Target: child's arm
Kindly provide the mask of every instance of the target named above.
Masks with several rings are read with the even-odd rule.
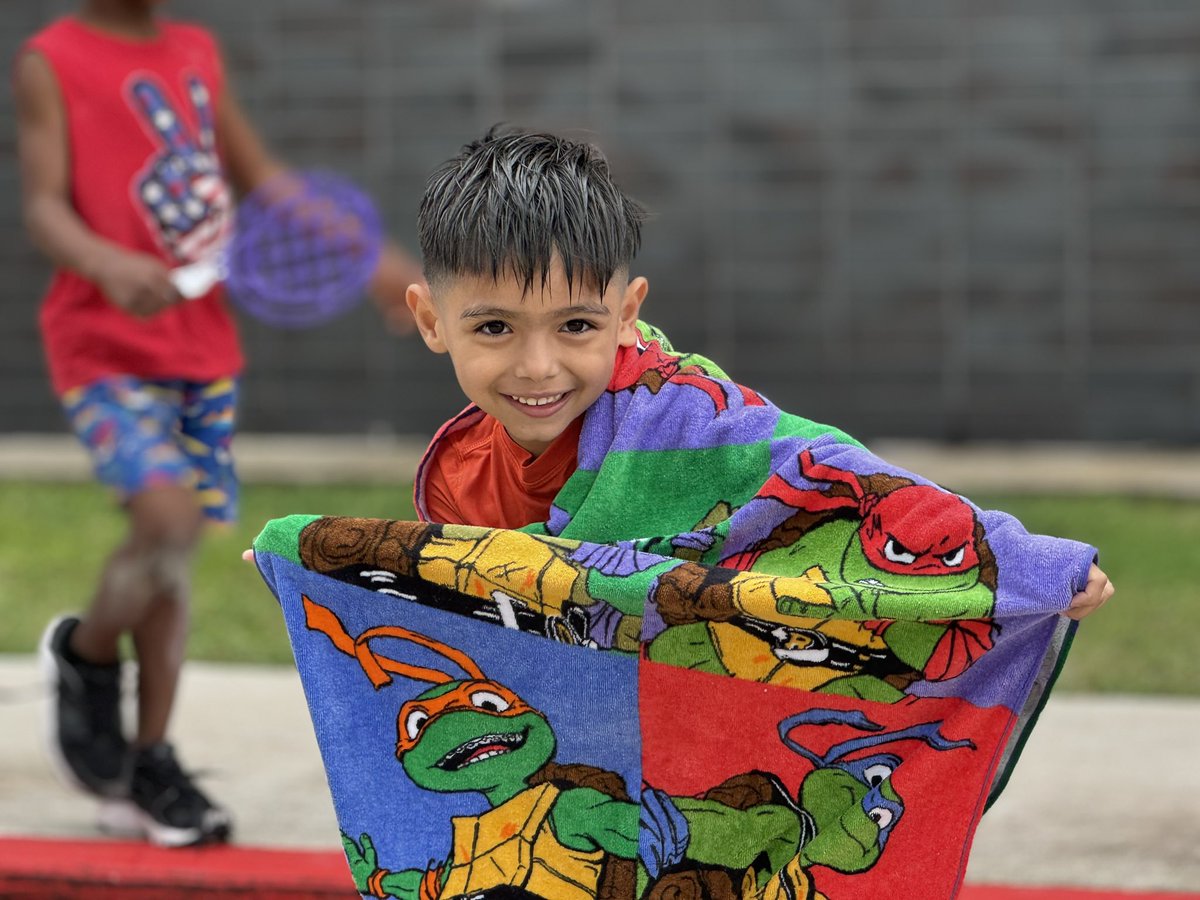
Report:
[[[17,134],[24,223],[34,243],[54,264],[74,271],[97,286],[111,303],[137,316],[149,317],[180,299],[170,280],[168,267],[155,256],[126,249],[94,233],[79,216],[70,201],[70,167],[65,114],[57,82],[48,62],[38,53],[31,51],[23,53],[15,65],[14,85],[17,114]]]
[[[217,134],[220,151],[231,180],[239,194],[244,195],[271,177],[284,171],[287,167],[271,154],[245,114],[227,82],[218,106],[217,117]],[[405,299],[406,291],[410,284],[424,280],[419,263],[393,240],[386,240],[376,269],[368,286],[368,292],[375,301],[388,327],[401,335],[413,332],[414,324]]]
[[[216,114],[216,138],[222,163],[232,185],[239,196],[244,196],[269,179],[286,171],[286,166],[270,152],[245,114],[227,80],[218,99]]]
[[[412,334],[415,329],[415,322],[406,301],[407,289],[411,284],[425,282],[420,263],[399,245],[388,239],[383,248],[379,263],[368,287],[368,292],[376,304],[388,328],[398,334]]]

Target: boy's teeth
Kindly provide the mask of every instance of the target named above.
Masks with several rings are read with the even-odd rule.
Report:
[[[564,395],[561,393],[550,397],[536,398],[529,398],[517,396],[513,396],[513,399],[524,405],[535,406],[547,405],[558,401]]]

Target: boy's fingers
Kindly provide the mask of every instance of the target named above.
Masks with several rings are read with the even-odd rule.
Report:
[[[248,549],[244,551],[241,557],[243,560],[251,563],[255,563],[255,554],[253,549]]]
[[[1077,620],[1081,619],[1098,609],[1115,593],[1115,587],[1104,572],[1097,567],[1094,563],[1089,572],[1087,583],[1084,590],[1075,595],[1064,614],[1068,617]]]

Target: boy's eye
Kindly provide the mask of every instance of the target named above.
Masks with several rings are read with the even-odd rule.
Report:
[[[509,330],[507,323],[500,320],[492,320],[479,325],[476,330],[479,333],[492,336],[496,336],[504,334]]]
[[[577,319],[572,319],[563,324],[563,328],[566,332],[574,334],[581,334],[593,329],[594,327],[591,323],[585,320]]]

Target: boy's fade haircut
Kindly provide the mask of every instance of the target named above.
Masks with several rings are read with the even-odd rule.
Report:
[[[612,180],[607,160],[598,147],[547,133],[527,132],[494,125],[483,138],[465,145],[457,156],[442,164],[430,177],[419,209],[418,228],[425,277],[432,289],[452,277],[514,277],[528,294],[537,279],[544,290],[555,255],[562,261],[569,291],[590,286],[604,293],[616,273],[627,269],[640,248],[642,222],[647,216],[645,208],[624,194]]]

